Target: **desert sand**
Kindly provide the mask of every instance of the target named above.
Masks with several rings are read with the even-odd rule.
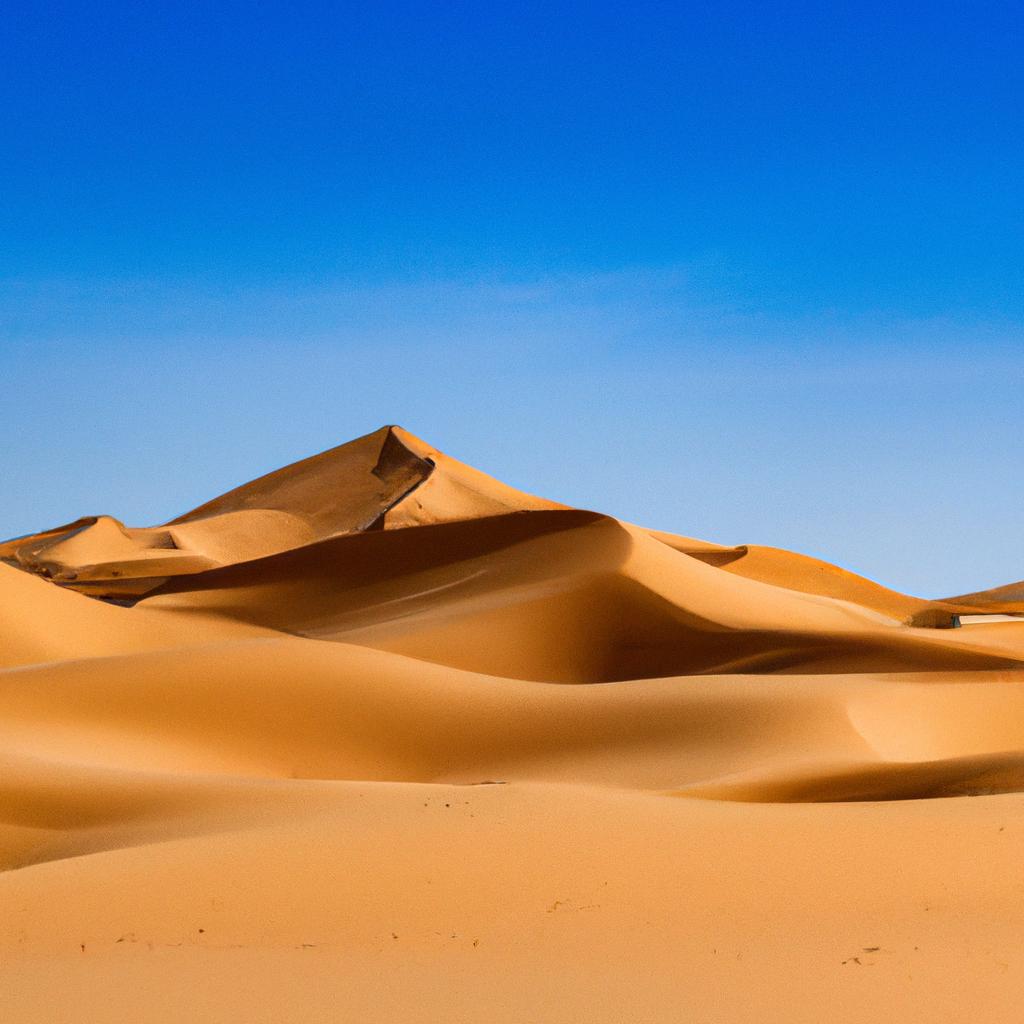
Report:
[[[0,1017],[12,1022],[625,1022],[1018,1021],[1024,973],[1024,582],[935,602],[906,596],[813,558],[762,546],[729,547],[659,532],[530,496],[459,463],[397,427],[388,427],[240,487],[156,528],[130,528],[105,515],[0,544]]]

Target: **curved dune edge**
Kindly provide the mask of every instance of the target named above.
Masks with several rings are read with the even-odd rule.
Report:
[[[299,548],[330,537],[473,518],[516,510],[550,509],[563,507],[516,490],[449,457],[396,426],[387,426],[357,439],[254,480],[156,528],[130,528],[109,516],[86,517],[66,526],[0,543],[0,559],[92,596],[134,600],[168,580]]]
[[[753,545],[734,547],[654,531],[515,491],[392,426],[255,480],[158,527],[134,528],[100,515],[0,545],[0,831],[0,1018],[26,1024],[71,1020],[92,1024],[357,1020],[431,1024],[439,1020],[597,1022],[895,1020],[923,1024],[950,1018],[1013,1022],[1024,975],[1024,913],[1018,882],[1024,839],[1024,630],[1015,585],[934,603],[898,593],[815,558]],[[951,629],[958,614],[1007,615]]]
[[[1024,580],[986,590],[944,599],[943,604],[959,608],[963,614],[1000,614],[1024,616]]]
[[[825,803],[863,801],[893,801],[988,795],[1024,792],[1024,752],[1010,752],[945,759],[931,762],[800,766],[780,771],[732,775],[724,778],[692,785],[676,791],[676,795],[748,802],[785,803]]]

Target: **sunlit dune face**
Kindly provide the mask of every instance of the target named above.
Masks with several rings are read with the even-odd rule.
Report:
[[[949,1020],[950,999],[968,998],[983,1020],[1012,1020],[1024,971],[1019,873],[1024,847],[1024,616],[1019,584],[931,603],[895,592],[816,559],[770,548],[732,547],[661,533],[524,494],[446,456],[399,428],[386,428],[242,486],[162,526],[133,528],[101,515],[0,544],[0,947],[9,973],[0,1008],[10,1021],[351,1020],[425,1021]]]

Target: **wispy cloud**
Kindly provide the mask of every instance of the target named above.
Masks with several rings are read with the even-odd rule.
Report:
[[[856,351],[859,365],[874,361],[869,373],[898,369],[905,363],[900,355],[971,351],[974,366],[987,352],[1024,344],[1024,324],[1009,320],[970,320],[950,314],[913,318],[883,309],[853,316],[828,309],[795,316],[757,308],[713,259],[692,265],[517,279],[489,276],[384,282],[377,281],[264,279],[243,284],[202,279],[0,280],[0,337],[9,349],[69,345],[224,344],[371,347],[383,344],[408,350],[453,346],[471,347],[484,356],[510,351],[528,351],[548,359],[589,350],[626,358],[640,353],[661,357],[699,352],[709,365],[716,359],[756,359],[766,373],[808,370],[808,356],[827,375],[830,365],[845,366],[844,352]],[[832,363],[819,357],[831,350]]]

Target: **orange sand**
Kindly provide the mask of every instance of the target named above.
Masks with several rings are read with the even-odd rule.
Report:
[[[98,516],[0,546],[0,1020],[15,1022],[628,1022],[1017,1021],[1024,975],[1024,583],[934,603],[904,596],[818,560],[766,547],[731,548],[652,531],[526,495],[454,461],[398,428],[386,428],[234,490],[163,526],[137,530]]]

